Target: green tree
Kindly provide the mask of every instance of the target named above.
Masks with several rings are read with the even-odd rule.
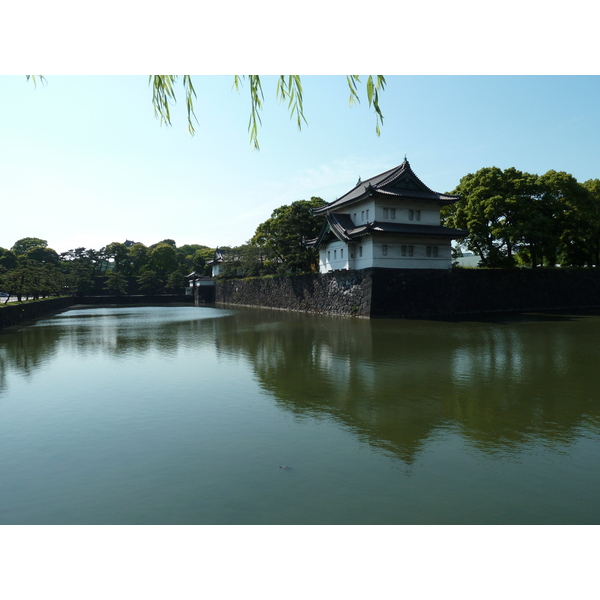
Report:
[[[540,177],[511,168],[503,170],[491,166],[463,177],[453,193],[462,195],[460,201],[442,210],[443,223],[451,227],[469,229],[469,234],[463,243],[480,256],[482,265],[488,267],[510,267],[516,263],[533,267],[543,265],[580,266],[596,264],[596,240],[600,230],[598,205],[591,192],[571,175],[564,172],[550,171]]]
[[[598,216],[594,199],[591,193],[571,175],[565,172],[558,172],[551,170],[539,178],[538,182],[541,192],[541,200],[552,212],[553,234],[552,239],[553,243],[546,252],[548,263],[552,265],[558,263],[562,266],[590,266],[595,262],[594,251],[594,238],[598,228]]]
[[[299,200],[291,204],[282,206],[274,210],[270,218],[258,226],[251,241],[252,245],[272,253],[272,258],[278,265],[279,272],[307,272],[316,270],[318,257],[316,249],[304,247],[304,240],[314,238],[319,234],[323,221],[323,217],[315,217],[311,211],[326,204],[320,197],[313,197],[309,200]]]
[[[595,179],[584,182],[582,185],[586,188],[590,195],[590,211],[593,216],[593,226],[591,227],[590,240],[593,256],[593,263],[596,267],[600,267],[600,179]]]
[[[14,252],[8,249],[0,248],[0,267],[3,267],[8,270],[17,267],[17,258]]]
[[[463,177],[452,193],[461,195],[460,201],[442,209],[442,220],[446,226],[469,230],[469,234],[462,243],[481,258],[481,264],[486,267],[510,267],[515,265],[514,255],[516,247],[526,233],[523,229],[523,218],[530,219],[532,215],[526,216],[533,209],[532,200],[537,191],[536,182],[537,176],[522,172],[512,168],[503,171],[496,167],[488,167]]]
[[[97,251],[83,247],[79,247],[60,254],[62,270],[66,278],[66,284],[70,292],[80,295],[84,295],[92,290],[94,286],[94,275],[100,274],[101,263]]]
[[[19,240],[14,244],[11,250],[16,256],[20,256],[26,254],[27,251],[36,247],[40,247],[44,248],[48,245],[47,241],[39,238],[31,237],[27,237]]]
[[[116,242],[108,244],[105,248],[106,259],[114,261],[114,271],[119,272],[123,270],[127,271],[128,264],[127,261],[129,257],[129,248],[124,243]]]
[[[135,243],[129,249],[129,259],[131,275],[138,276],[146,265],[147,265],[149,257],[149,250],[143,243]]]
[[[69,268],[66,277],[66,284],[71,292],[80,295],[84,295],[90,292],[94,286],[93,271],[93,265],[85,262],[74,262]]]
[[[182,294],[187,282],[185,278],[185,274],[180,271],[181,270],[177,270],[170,273],[168,277],[166,287],[173,293]]]
[[[24,255],[30,260],[45,264],[58,265],[60,258],[56,251],[48,247],[36,246],[26,251]]]
[[[156,271],[162,279],[166,279],[170,273],[177,269],[178,266],[177,253],[174,247],[170,244],[161,242],[152,249],[149,254],[149,263],[152,269]]]
[[[118,295],[125,294],[127,290],[128,285],[127,280],[123,274],[118,272],[113,271],[107,275],[106,282],[104,287],[109,293]]]
[[[149,269],[140,274],[137,278],[139,289],[147,294],[154,294],[163,290],[164,286],[164,281],[156,271]]]

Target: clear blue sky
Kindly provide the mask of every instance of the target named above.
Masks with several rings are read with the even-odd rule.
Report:
[[[169,237],[179,244],[238,245],[250,239],[256,228],[276,207],[316,195],[330,202],[353,187],[360,175],[363,179],[400,164],[406,154],[416,174],[435,191],[450,192],[463,176],[486,166],[512,167],[540,175],[551,169],[572,173],[580,182],[600,177],[600,76],[389,76],[380,102],[385,118],[380,138],[375,135],[375,118],[362,91],[362,104],[351,108],[344,76],[303,76],[306,124],[300,132],[275,97],[275,78],[264,78],[265,107],[259,137],[261,151],[252,151],[247,130],[250,108],[246,85],[239,94],[232,90],[232,76],[199,76],[194,79],[198,95],[196,111],[199,121],[195,137],[189,136],[182,102],[178,103],[171,128],[159,124],[154,115],[146,76],[46,76],[48,85],[35,87],[22,76],[0,76],[0,206],[0,247],[10,248],[20,237],[42,237],[58,252],[79,246],[98,248],[114,241],[134,240],[148,245]]]

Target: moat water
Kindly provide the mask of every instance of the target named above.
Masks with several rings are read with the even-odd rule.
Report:
[[[185,306],[137,307],[77,307],[28,325],[0,331],[0,524],[600,524],[600,316],[593,314],[527,315],[458,320],[357,320],[248,309],[231,310]]]

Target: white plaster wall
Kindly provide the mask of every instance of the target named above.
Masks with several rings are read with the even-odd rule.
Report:
[[[448,269],[452,267],[451,247],[450,242],[441,244],[439,239],[416,238],[403,240],[396,238],[378,238],[373,243],[373,266],[383,268],[410,268],[433,269]],[[437,257],[433,255],[433,249],[431,256],[427,256],[427,246],[437,247]],[[402,245],[407,246],[407,256],[402,256]],[[413,256],[408,256],[408,246],[413,246]],[[383,255],[383,245],[387,245],[387,255]]]
[[[398,222],[405,223],[423,224],[430,225],[440,225],[440,207],[437,205],[433,205],[430,203],[405,202],[396,214]],[[421,212],[419,221],[416,220],[416,214],[411,222],[409,218],[409,210],[417,211],[420,210]]]
[[[350,215],[355,225],[362,225],[377,220],[375,200],[369,200],[352,205],[344,210],[339,211]],[[367,216],[367,210],[368,212],[368,219]]]
[[[396,237],[387,238],[368,236],[348,246],[344,243],[339,241],[330,243],[328,247],[320,251],[320,272],[324,273],[332,270],[353,269],[360,269],[373,267],[384,268],[450,269],[452,265],[451,247],[450,242],[445,243],[435,239],[419,238],[400,239]],[[438,256],[427,256],[427,246],[438,247]],[[402,245],[407,246],[407,256],[402,256]],[[408,246],[413,246],[413,256],[408,255]],[[383,245],[387,245],[387,255],[383,254]],[[343,248],[344,253],[342,260],[340,252]],[[362,246],[362,257],[360,250]]]
[[[335,270],[350,269],[349,265],[350,253],[346,243],[340,241],[336,241],[330,243],[325,249],[321,249],[319,254],[320,260],[319,269],[321,273]]]
[[[345,209],[339,211],[350,215],[355,225],[362,225],[368,222],[381,221],[395,223],[410,223],[432,225],[440,225],[440,206],[431,202],[427,203],[415,201],[401,201],[393,200],[387,201],[378,199],[376,200],[370,200],[352,205]],[[412,221],[409,218],[409,210],[417,211],[421,210],[420,221],[415,220],[416,214],[412,215],[415,217]],[[387,218],[384,217],[384,208],[390,209],[395,208],[396,212],[395,219],[391,219],[389,209]]]
[[[362,269],[371,267],[373,262],[373,240],[371,235],[356,241],[354,245],[354,269]],[[362,257],[360,249],[362,246]]]

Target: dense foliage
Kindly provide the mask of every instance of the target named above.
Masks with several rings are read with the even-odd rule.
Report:
[[[99,293],[119,294],[134,293],[181,293],[186,285],[185,276],[192,272],[210,274],[210,268],[204,265],[213,255],[215,250],[199,244],[186,244],[178,248],[174,240],[167,239],[147,247],[140,243],[128,242],[113,242],[98,250],[79,247],[60,254],[48,247],[47,241],[37,238],[24,238],[17,241],[10,250],[0,247],[0,289],[17,297],[19,301],[30,298],[36,299],[54,295],[71,294],[81,295]]]
[[[289,205],[284,205],[274,210],[269,219],[259,225],[250,241],[240,246],[232,247],[219,247],[223,258],[219,277],[227,278],[251,277],[271,275],[281,275],[313,272],[318,269],[318,255],[316,250],[304,247],[304,240],[315,238],[319,234],[323,221],[323,217],[315,217],[311,211],[326,204],[321,198],[313,197],[309,200],[298,200]]]
[[[508,168],[487,167],[463,177],[452,193],[461,195],[460,201],[441,210],[444,225],[470,231],[460,246],[478,254],[482,266],[506,268],[522,266],[600,267],[600,179],[589,180],[581,184],[570,174],[553,170],[539,176]],[[173,239],[165,239],[150,246],[130,241],[113,242],[98,250],[81,247],[58,254],[44,239],[28,237],[16,241],[11,249],[0,248],[0,290],[22,299],[68,294],[182,293],[188,274],[211,275],[211,268],[206,263],[215,257],[215,249],[196,244],[188,244],[178,247]],[[318,236],[324,217],[314,217],[313,210],[326,204],[321,198],[314,197],[276,208],[269,219],[259,225],[250,241],[238,247],[220,247],[223,258],[220,277],[243,277],[302,273],[317,271],[317,252],[305,246],[304,241]]]
[[[452,193],[461,195],[461,201],[442,210],[444,225],[469,230],[469,234],[461,244],[479,256],[481,265],[487,267],[540,266],[587,267],[600,266],[600,179],[590,180],[581,184],[570,174],[552,170],[539,177],[510,167],[504,171],[496,167],[488,167],[463,177]]]

